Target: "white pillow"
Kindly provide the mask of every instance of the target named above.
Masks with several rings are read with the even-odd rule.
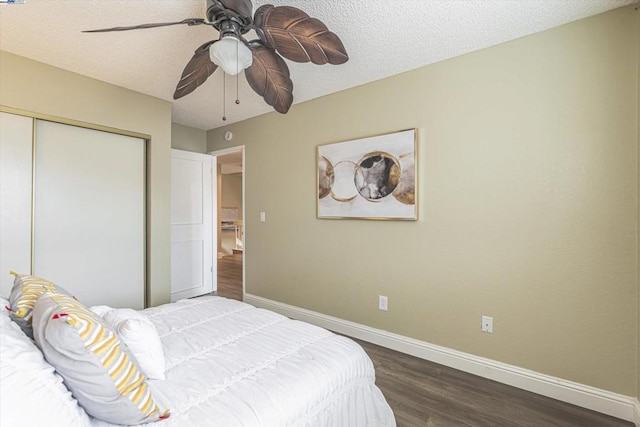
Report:
[[[7,426],[85,427],[90,425],[89,417],[64,385],[60,376],[56,374],[53,367],[45,361],[41,352],[19,327],[8,315],[0,315],[0,400],[2,409],[0,413],[0,425]],[[6,304],[6,300],[0,300],[0,304]],[[9,313],[3,308],[4,313]]]
[[[127,346],[136,359],[141,370],[151,379],[165,380],[165,359],[161,341],[158,333],[152,321],[142,313],[132,309],[117,309],[106,306],[95,306],[90,308],[91,311],[101,316],[107,325],[116,331],[120,338]]]
[[[100,305],[98,306],[93,306],[89,308],[91,312],[92,312],[97,315],[97,316],[102,317],[108,312],[113,310],[115,309],[106,305]]]

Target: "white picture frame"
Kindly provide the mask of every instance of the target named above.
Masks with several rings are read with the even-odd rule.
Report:
[[[417,132],[415,128],[397,132],[318,146],[317,151],[317,215],[319,219],[363,219],[418,220],[417,187]]]

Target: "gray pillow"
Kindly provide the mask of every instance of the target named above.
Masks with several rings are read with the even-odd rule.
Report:
[[[161,412],[150,391],[146,379],[139,368],[135,359],[120,341],[116,333],[86,307],[74,299],[64,294],[46,292],[36,301],[33,313],[33,327],[35,340],[47,360],[63,378],[66,385],[87,413],[96,418],[115,424],[138,424],[168,418],[168,411]]]

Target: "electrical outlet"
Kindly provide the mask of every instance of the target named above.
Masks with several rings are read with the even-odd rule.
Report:
[[[266,222],[266,212],[260,212],[260,222]]]
[[[379,295],[379,309],[385,311],[389,310],[388,309],[388,300],[387,296]]]
[[[481,328],[483,332],[492,333],[493,333],[493,318],[488,316],[482,316],[482,321]]]

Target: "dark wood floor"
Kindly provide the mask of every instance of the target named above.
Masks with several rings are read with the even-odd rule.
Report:
[[[356,340],[362,346],[373,361],[376,371],[376,383],[381,390],[395,414],[398,427],[446,427],[453,426],[488,427],[633,427],[632,423],[613,418],[602,414],[512,387],[365,342]],[[235,254],[218,259],[218,288],[217,295],[242,300],[242,254]]]
[[[395,414],[398,426],[459,426],[488,427],[511,426],[541,427],[545,426],[580,427],[596,427],[633,426],[633,424],[592,411],[522,390],[437,364],[361,341],[356,340],[365,350],[373,361],[376,371],[376,383],[382,391]]]
[[[242,254],[234,254],[232,255],[226,255],[218,259],[217,290],[214,294],[232,299],[242,300],[242,276],[243,272],[242,265]]]

